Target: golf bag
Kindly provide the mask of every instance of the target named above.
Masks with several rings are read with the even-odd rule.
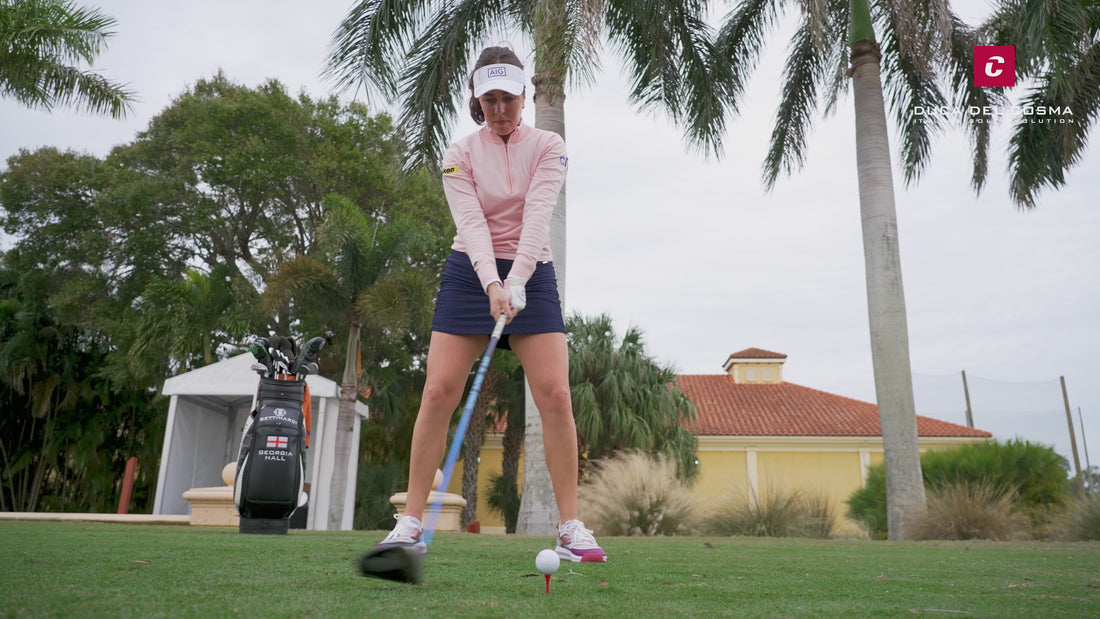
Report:
[[[234,501],[240,516],[239,532],[244,533],[286,534],[289,527],[289,518],[298,506],[304,483],[305,450],[308,446],[309,389],[304,380],[284,379],[261,376],[255,404],[244,429],[238,457],[234,489]]]

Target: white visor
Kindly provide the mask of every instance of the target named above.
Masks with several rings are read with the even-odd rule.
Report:
[[[477,69],[473,75],[473,93],[475,97],[480,97],[491,90],[502,90],[513,95],[519,95],[524,92],[525,78],[523,71],[520,67],[509,64],[490,64]]]

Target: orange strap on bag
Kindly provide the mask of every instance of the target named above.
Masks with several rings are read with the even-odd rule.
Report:
[[[306,432],[306,448],[310,446],[311,429],[312,425],[311,416],[311,398],[308,383],[304,385],[303,414]]]
[[[303,379],[304,387],[302,410],[305,428],[306,432],[305,437],[305,443],[307,449],[310,445],[311,431],[312,426],[311,407],[311,398],[308,384]],[[297,380],[293,375],[278,375],[277,377],[282,380]]]

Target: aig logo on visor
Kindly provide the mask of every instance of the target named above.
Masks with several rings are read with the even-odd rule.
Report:
[[[495,67],[487,70],[487,78],[500,77],[507,77],[507,70],[503,67]]]

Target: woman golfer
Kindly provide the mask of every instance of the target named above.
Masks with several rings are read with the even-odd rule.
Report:
[[[471,117],[483,128],[453,144],[442,158],[442,175],[446,196],[458,231],[441,278],[427,360],[426,382],[412,437],[408,493],[405,511],[381,545],[404,545],[426,553],[421,518],[437,468],[444,455],[449,420],[459,404],[471,366],[485,348],[497,318],[503,313],[509,318],[499,345],[514,351],[522,365],[542,419],[545,456],[560,515],[556,551],[561,558],[574,562],[605,561],[607,556],[578,518],[577,497],[578,453],[568,376],[568,354],[562,313],[550,251],[550,218],[568,169],[564,143],[559,135],[522,124],[522,111],[526,102],[523,64],[510,48],[490,46],[481,53],[469,81]]]

